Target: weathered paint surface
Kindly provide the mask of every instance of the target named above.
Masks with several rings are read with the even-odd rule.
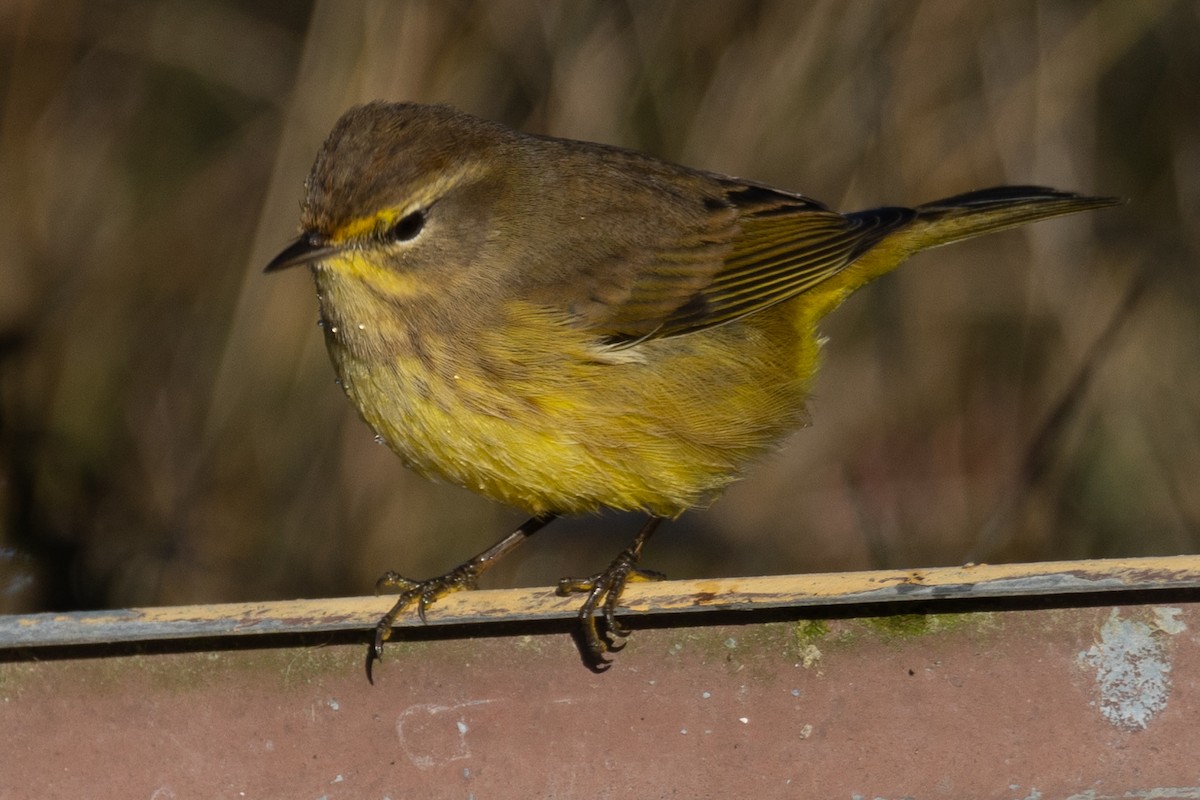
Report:
[[[993,565],[979,564],[935,568],[631,583],[622,596],[622,609],[638,614],[693,614],[713,611],[816,608],[849,605],[941,602],[949,599],[982,600],[1128,592],[1200,589],[1200,556],[1157,557]],[[115,610],[77,613],[0,616],[0,647],[147,641],[180,638],[369,630],[392,603],[386,598],[335,598],[329,599]],[[443,597],[431,608],[426,621],[431,626],[574,619],[580,603],[579,597],[557,597],[552,587],[462,592]],[[403,614],[396,622],[397,626],[422,626],[415,614]]]
[[[328,798],[762,798],[1083,800],[1200,798],[1200,601],[1178,597],[1136,605],[762,622],[639,629],[608,672],[596,675],[582,666],[572,640],[561,632],[397,643],[376,668],[374,687],[363,678],[363,645],[295,646],[179,651],[179,645],[143,644],[141,652],[14,650],[0,653],[0,798]]]
[[[1187,626],[1179,619],[1180,609],[1158,607],[1147,621],[1122,617],[1115,608],[1101,627],[1099,640],[1080,655],[1081,663],[1095,670],[1098,694],[1098,706],[1102,714],[1115,725],[1131,729],[1146,728],[1154,717],[1166,708],[1170,694],[1172,665],[1171,638],[1184,632]]]

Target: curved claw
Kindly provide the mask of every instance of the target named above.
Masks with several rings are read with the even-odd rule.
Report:
[[[377,623],[373,642],[368,654],[366,669],[370,681],[373,663],[381,658],[384,644],[391,636],[392,627],[399,615],[415,601],[419,618],[426,623],[427,608],[439,598],[451,592],[475,588],[479,575],[519,544],[555,519],[554,513],[544,513],[533,517],[495,544],[443,576],[423,581],[412,581],[393,571],[386,572],[376,583],[376,593],[397,592],[399,596],[393,606]]]
[[[391,609],[381,617],[376,626],[372,650],[375,660],[381,659],[384,643],[391,638],[392,628],[399,615],[416,602],[418,616],[423,623],[427,623],[427,609],[438,599],[453,592],[476,588],[478,573],[473,563],[466,563],[441,576],[421,581],[414,581],[404,577],[393,571],[386,572],[376,583],[377,594],[397,589],[400,593]]]
[[[614,636],[624,639],[630,635],[630,629],[616,620],[615,612],[619,599],[619,594],[610,591],[606,596],[603,610],[607,631]],[[621,647],[625,646],[622,642]]]
[[[625,645],[624,639],[630,635],[630,629],[616,619],[616,611],[626,584],[631,581],[661,580],[665,577],[662,573],[640,569],[635,566],[638,553],[626,549],[602,572],[587,578],[562,578],[555,592],[561,597],[573,593],[587,592],[587,597],[580,609],[578,617],[581,623],[583,644],[594,666],[602,668],[612,662],[607,654],[619,652]],[[602,613],[605,624],[604,633],[600,632],[597,623],[597,609]]]
[[[618,650],[624,645],[619,645],[606,635],[601,635],[597,625],[596,608],[601,598],[612,593],[611,587],[606,586],[605,575],[596,575],[593,586],[579,612],[584,647],[593,666],[599,667],[612,663],[607,654]],[[611,626],[606,630],[611,632]],[[608,621],[606,612],[606,625]]]
[[[386,621],[382,620],[376,625],[375,634],[372,650],[376,660],[380,660],[382,657],[384,642],[390,638],[391,632],[391,620]]]

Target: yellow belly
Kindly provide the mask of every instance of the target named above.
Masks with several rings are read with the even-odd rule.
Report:
[[[326,325],[327,342],[344,389],[370,425],[414,469],[427,477],[444,479],[532,513],[575,513],[607,507],[673,516],[710,500],[804,420],[804,395],[818,356],[813,324],[795,303],[786,303],[742,321],[678,337],[651,340],[622,350],[603,350],[593,338],[538,309],[512,303],[492,325],[438,334],[410,324],[405,333],[393,332],[389,346],[365,346],[352,340],[359,327],[351,319]]]

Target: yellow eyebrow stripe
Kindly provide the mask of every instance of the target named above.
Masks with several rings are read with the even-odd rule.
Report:
[[[403,216],[397,208],[387,208],[371,216],[354,219],[337,229],[330,235],[329,239],[332,244],[341,244],[356,239],[365,237],[377,231],[385,229],[393,224]]]
[[[330,233],[329,240],[331,244],[343,244],[352,240],[366,237],[377,231],[385,230],[408,214],[416,210],[429,207],[439,198],[445,195],[448,189],[484,174],[482,164],[466,163],[454,171],[440,174],[433,180],[412,195],[410,200],[403,205],[384,208],[371,215],[352,219]]]

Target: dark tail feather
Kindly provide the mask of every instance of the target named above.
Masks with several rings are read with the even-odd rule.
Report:
[[[1003,186],[960,194],[915,207],[917,218],[907,232],[913,252],[1008,228],[1058,216],[1121,204],[1123,200],[1117,198],[1088,196],[1036,186]]]

